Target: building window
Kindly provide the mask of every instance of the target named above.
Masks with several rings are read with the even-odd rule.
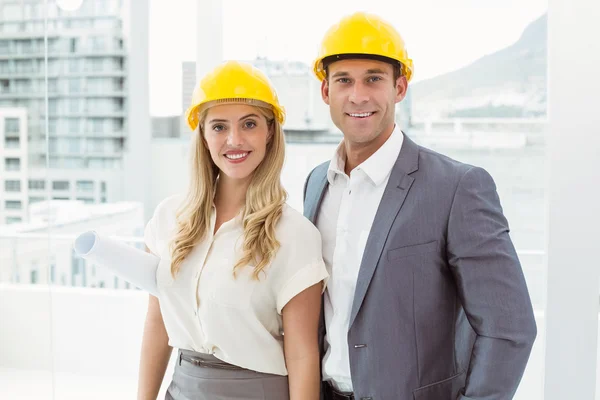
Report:
[[[55,119],[49,119],[48,128],[48,132],[51,134],[56,134],[57,132],[57,120]]]
[[[5,79],[1,79],[0,82],[0,93],[10,93],[10,81]],[[1,55],[1,50],[0,53]]]
[[[8,40],[0,40],[0,54],[8,54],[10,50],[10,41]]]
[[[45,200],[45,198],[41,197],[29,197],[29,203],[31,204],[41,202]]]
[[[76,198],[77,201],[81,201],[85,203],[83,204],[94,204],[95,202],[96,201],[92,198],[87,198],[80,197]]]
[[[51,283],[55,283],[56,267],[56,261],[53,259],[50,266],[50,275]]]
[[[31,284],[36,284],[38,281],[38,271],[36,269],[32,269],[31,272]]]
[[[5,148],[10,149],[18,149],[20,146],[20,138],[13,138],[5,137]]]
[[[8,192],[20,192],[21,190],[21,181],[17,180],[9,180],[5,181],[5,191]]]
[[[69,112],[72,113],[78,113],[80,110],[80,99],[70,99],[69,102]]]
[[[19,119],[17,118],[6,118],[5,121],[5,132],[8,133],[19,133],[20,131],[19,123]]]
[[[74,134],[78,134],[80,130],[80,120],[78,119],[69,119],[69,133]]]
[[[45,181],[43,180],[29,180],[28,186],[30,190],[44,190],[45,188]]]
[[[6,220],[6,224],[20,223],[22,222],[22,218],[20,217],[6,217],[5,222]]]
[[[53,99],[50,99],[48,103],[48,111],[49,115],[54,115],[58,113],[58,104],[57,100]]]
[[[76,184],[77,191],[82,192],[93,192],[94,190],[94,182],[92,181],[77,181]]]
[[[53,184],[53,190],[69,190],[70,184],[69,186],[69,181],[54,181]]]
[[[69,61],[69,72],[79,72],[80,66],[80,60],[76,59],[72,59],[70,60]]]
[[[6,158],[5,161],[5,170],[8,171],[20,171],[21,162],[20,158]]]
[[[79,93],[81,90],[80,80],[79,78],[75,78],[73,79],[69,79],[69,93]]]
[[[93,133],[103,133],[104,131],[104,120],[100,119],[91,119],[92,129]]]
[[[8,210],[21,210],[22,208],[22,201],[8,200],[6,201],[5,202],[5,208]]]

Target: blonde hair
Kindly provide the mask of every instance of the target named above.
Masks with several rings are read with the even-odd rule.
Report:
[[[255,170],[246,194],[245,204],[242,214],[244,237],[241,257],[233,268],[234,277],[240,268],[254,264],[253,278],[258,280],[260,274],[273,260],[280,245],[275,234],[275,228],[282,214],[283,207],[287,198],[287,194],[279,180],[285,157],[285,141],[282,126],[275,118],[274,112],[269,108],[254,106],[266,119],[271,136],[266,148],[265,157]],[[193,136],[192,144],[193,148],[191,160],[191,180],[186,199],[177,214],[177,233],[171,244],[171,273],[174,278],[178,272],[182,263],[197,243],[203,240],[209,232],[213,201],[219,170],[212,160],[204,138],[203,126],[206,119],[208,107],[200,111],[198,133]]]

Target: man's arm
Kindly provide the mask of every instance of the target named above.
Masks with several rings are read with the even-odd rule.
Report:
[[[509,235],[508,223],[503,213],[493,179],[484,169],[474,167],[467,171],[459,183],[449,217],[447,251],[449,261],[467,317],[477,335],[472,354],[463,395],[457,400],[508,400],[512,399],[524,372],[537,332],[532,306],[521,266]]]

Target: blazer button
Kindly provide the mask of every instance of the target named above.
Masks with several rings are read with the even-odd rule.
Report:
[[[368,346],[365,344],[356,344],[358,345],[354,345],[354,348],[358,349],[359,348],[365,348]]]

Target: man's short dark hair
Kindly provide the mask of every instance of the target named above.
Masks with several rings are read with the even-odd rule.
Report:
[[[364,59],[380,61],[385,62],[392,65],[393,69],[393,82],[394,87],[398,78],[402,76],[402,64],[398,61],[387,57],[375,55],[367,54],[344,54],[340,55],[334,55],[327,57],[322,60],[323,68],[325,72],[325,79],[328,80],[328,69],[329,65],[336,61],[347,59]]]

